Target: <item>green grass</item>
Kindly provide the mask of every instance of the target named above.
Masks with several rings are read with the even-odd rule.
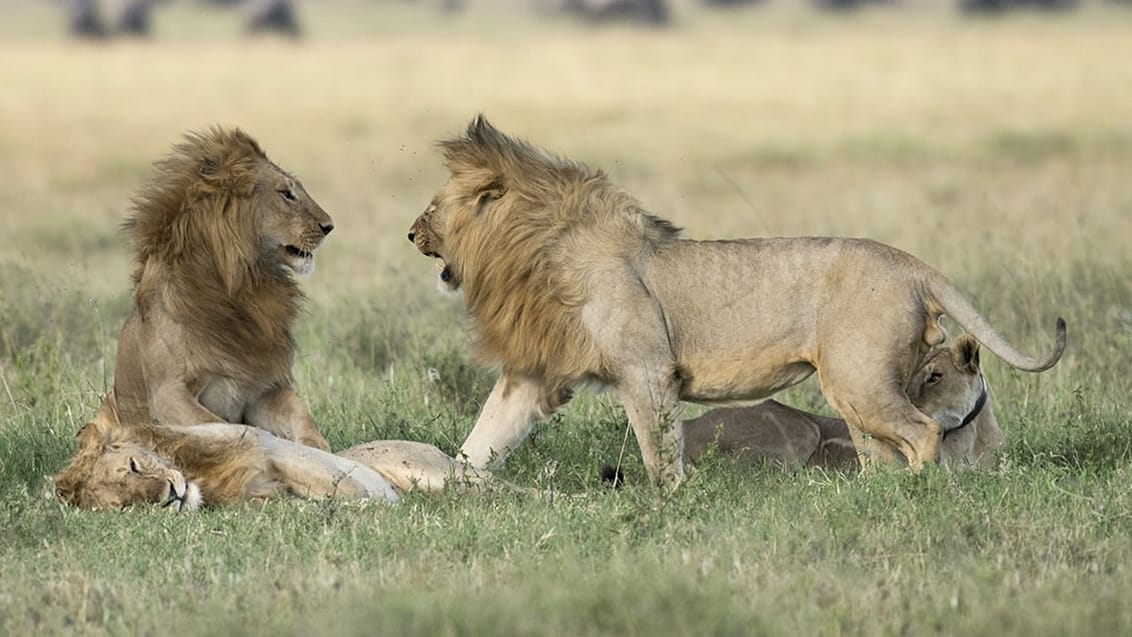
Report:
[[[682,5],[677,25],[666,30],[597,29],[485,8],[440,20],[428,8],[362,3],[304,5],[313,36],[300,44],[240,41],[224,14],[169,7],[152,42],[86,46],[63,41],[45,4],[17,3],[0,29],[0,369],[0,634],[656,634],[961,635],[1123,634],[1132,631],[1132,416],[1132,278],[1132,64],[1132,14],[1098,6],[1058,19],[964,20],[944,12],[895,9],[837,19],[782,7],[714,14]],[[502,492],[407,497],[399,506],[281,501],[173,516],[158,511],[80,512],[53,499],[48,479],[74,450],[73,435],[111,384],[117,331],[129,307],[128,248],[117,230],[131,194],[180,132],[218,122],[241,125],[257,136],[274,159],[298,174],[340,227],[321,252],[299,331],[298,385],[335,449],[382,437],[426,441],[452,453],[469,430],[494,377],[469,363],[462,304],[434,294],[434,267],[404,240],[408,226],[446,176],[431,142],[458,130],[480,109],[506,130],[604,168],[652,209],[700,237],[799,234],[867,235],[910,251],[947,273],[1018,347],[1034,353],[1051,345],[1055,317],[1067,318],[1071,343],[1061,364],[1043,375],[1022,374],[983,356],[1007,444],[999,467],[986,472],[886,471],[856,477],[710,462],[667,499],[650,490],[631,435],[625,452],[628,486],[614,493],[600,484],[597,469],[620,454],[626,419],[612,394],[584,394],[536,432],[507,462],[506,478],[548,492],[542,497]],[[828,411],[812,380],[784,395],[794,405]]]

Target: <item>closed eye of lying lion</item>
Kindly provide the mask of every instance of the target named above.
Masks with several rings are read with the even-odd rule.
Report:
[[[329,447],[291,383],[295,345],[291,330],[304,298],[293,276],[313,271],[314,253],[333,226],[331,218],[294,177],[269,160],[256,141],[240,130],[217,129],[190,135],[156,166],[156,177],[134,198],[134,211],[124,226],[135,243],[134,308],[121,329],[113,388],[103,405],[119,423],[156,423],[181,426],[220,422],[242,423],[266,429],[285,438],[323,449]]]
[[[858,466],[857,454],[845,420],[813,414],[770,400],[750,407],[714,409],[684,422],[685,458],[697,464],[708,450],[714,448],[722,455],[747,463],[774,460],[791,467],[804,466],[844,469]],[[971,336],[963,334],[951,346],[934,349],[913,376],[907,392],[914,405],[941,425],[944,431],[940,445],[940,464],[965,467],[987,467],[993,465],[996,451],[1003,443],[1002,433],[994,416],[985,379],[979,366],[979,345]]]
[[[501,461],[527,435],[533,422],[562,406],[576,385],[590,383],[614,387],[627,413],[652,481],[675,484],[684,478],[679,401],[719,404],[750,402],[768,397],[818,372],[826,400],[849,422],[857,448],[880,460],[897,462],[901,453],[913,470],[937,459],[942,425],[912,405],[904,389],[927,351],[946,339],[938,319],[945,314],[1015,368],[1041,372],[1058,362],[1066,343],[1065,322],[1058,318],[1054,348],[1042,358],[1031,358],[1014,349],[941,274],[903,251],[868,240],[820,237],[703,241],[683,239],[675,226],[649,213],[599,171],[549,153],[499,132],[481,116],[472,120],[464,135],[440,143],[451,176],[412,226],[408,237],[422,254],[440,259],[442,285],[462,290],[475,329],[478,358],[502,371],[461,451],[474,467]]]

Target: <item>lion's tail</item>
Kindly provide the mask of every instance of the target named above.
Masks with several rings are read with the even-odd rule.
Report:
[[[949,282],[941,275],[937,275],[925,282],[929,298],[948,316],[972,335],[983,345],[1012,366],[1023,371],[1040,372],[1049,369],[1060,360],[1067,343],[1067,330],[1065,320],[1059,317],[1056,324],[1056,341],[1052,350],[1042,358],[1031,357],[1021,353],[1000,335],[966,298]]]

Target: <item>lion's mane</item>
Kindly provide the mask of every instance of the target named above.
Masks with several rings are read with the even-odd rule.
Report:
[[[267,458],[257,450],[255,436],[248,436],[234,444],[229,440],[208,440],[171,427],[150,424],[124,426],[100,417],[83,428],[78,435],[80,450],[55,478],[56,494],[71,505],[79,506],[82,489],[113,489],[115,485],[91,484],[94,464],[113,446],[131,443],[162,458],[182,472],[187,481],[195,483],[200,489],[203,501],[211,505],[222,505],[271,496],[282,487],[272,478]]]
[[[439,142],[452,178],[450,186],[461,200],[462,213],[455,216],[444,238],[446,258],[460,269],[468,310],[475,320],[477,352],[482,362],[501,365],[505,372],[536,375],[545,379],[553,389],[564,389],[592,369],[607,369],[582,325],[581,311],[591,287],[601,285],[601,268],[612,262],[631,263],[646,252],[653,252],[679,238],[680,229],[642,209],[637,200],[611,182],[604,173],[581,163],[553,156],[525,141],[504,135],[480,116],[471,122],[463,136]],[[473,210],[482,196],[498,198],[504,194],[489,215],[479,215]],[[578,266],[577,254],[595,255]]]
[[[167,158],[155,163],[156,176],[133,200],[133,210],[123,227],[132,238],[135,250],[134,285],[136,306],[143,319],[156,297],[210,358],[223,362],[233,377],[289,379],[294,347],[291,329],[304,297],[293,279],[279,268],[265,266],[261,259],[257,221],[256,173],[259,166],[270,162],[256,141],[243,131],[215,128],[203,133],[189,133]]]

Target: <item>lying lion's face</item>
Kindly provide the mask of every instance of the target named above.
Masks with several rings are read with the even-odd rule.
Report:
[[[285,265],[298,274],[309,275],[314,269],[314,252],[334,227],[331,217],[314,201],[299,182],[273,164],[265,160],[262,164],[256,184],[256,196],[260,199],[258,208],[261,249],[266,257]]]
[[[173,511],[194,511],[201,505],[200,491],[196,484],[188,483],[181,472],[151,450],[136,444],[127,442],[110,444],[96,456],[93,463],[83,467],[82,476],[69,475],[67,486],[56,484],[60,491],[67,490],[66,499],[76,506],[86,509],[118,509],[129,506],[155,504]]]

